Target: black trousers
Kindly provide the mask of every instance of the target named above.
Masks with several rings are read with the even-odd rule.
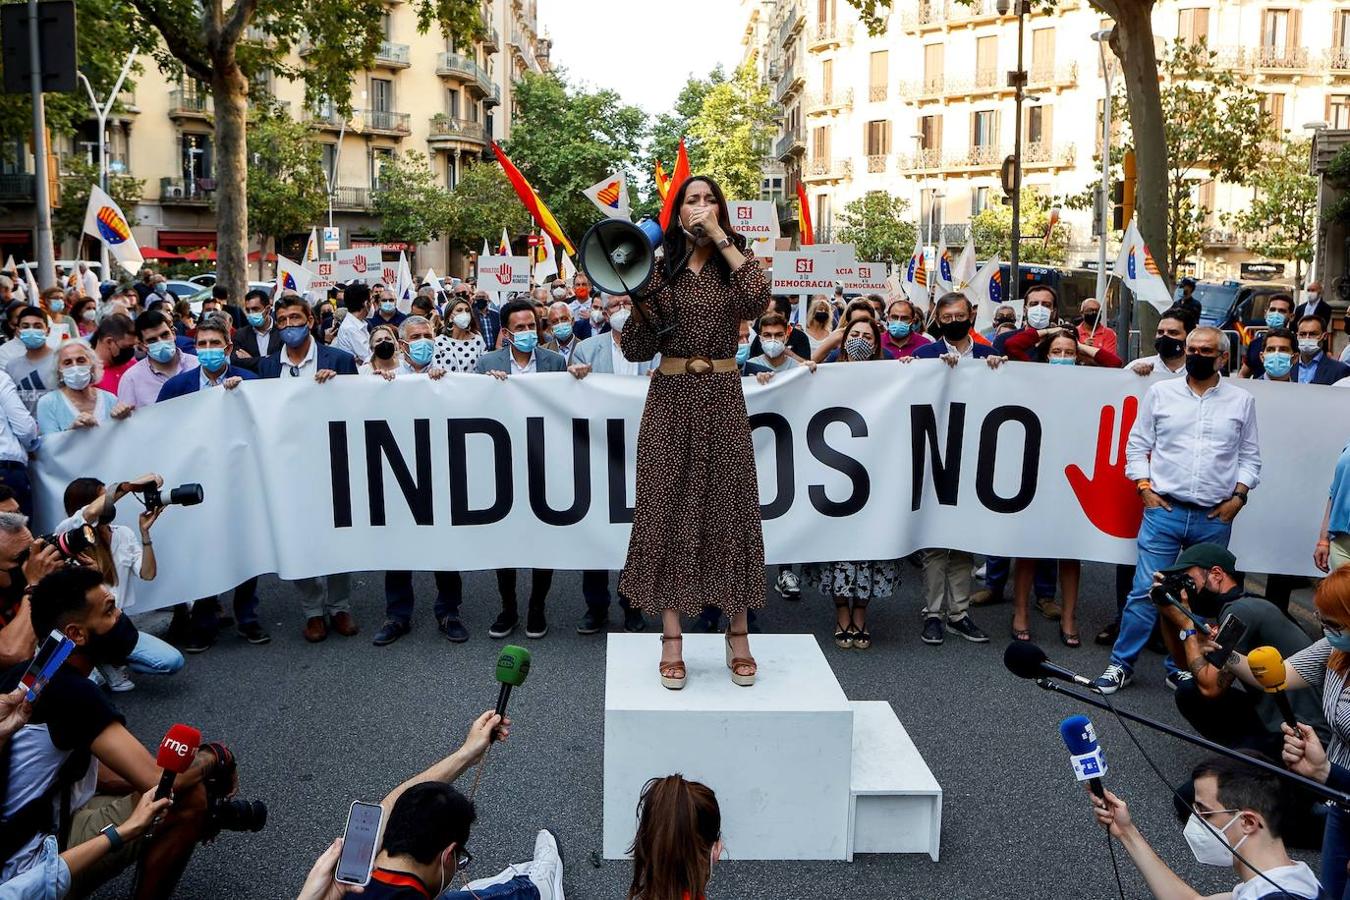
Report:
[[[516,591],[517,587],[517,569],[496,569],[496,575],[503,611],[514,613],[517,609]],[[532,580],[529,604],[530,608],[543,608],[553,577],[553,570],[532,569]]]

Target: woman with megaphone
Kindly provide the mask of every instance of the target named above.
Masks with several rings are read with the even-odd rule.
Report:
[[[754,451],[736,358],[740,323],[762,316],[770,300],[770,286],[744,237],[731,228],[726,198],[714,179],[695,175],[677,188],[672,207],[675,219],[661,237],[661,253],[646,284],[634,292],[634,313],[623,327],[621,350],[631,362],[662,358],[650,386],[639,430],[634,523],[619,591],[637,607],[661,615],[663,627],[660,673],[662,685],[677,691],[687,683],[681,644],[681,615],[696,616],[709,604],[729,616],[725,657],[734,684],[752,686],[757,670],[748,643],[747,612],[764,604],[764,555]]]

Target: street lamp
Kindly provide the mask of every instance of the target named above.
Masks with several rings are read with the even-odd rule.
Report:
[[[1101,178],[1097,227],[1099,241],[1096,295],[1102,310],[1106,309],[1106,290],[1108,282],[1106,267],[1107,255],[1107,244],[1110,228],[1110,185],[1109,172],[1111,143],[1110,138],[1112,111],[1112,69],[1108,64],[1107,49],[1112,33],[1112,29],[1103,29],[1092,34],[1091,39],[1098,42],[1105,87],[1101,141]]]
[[[914,161],[916,173],[915,183],[918,194],[916,200],[915,207],[921,217],[923,212],[922,207],[923,190],[922,183],[922,171],[923,133],[916,133],[910,137],[915,141],[916,149]],[[920,232],[924,234],[924,243],[927,243],[926,229],[927,221],[925,217],[921,223]]]
[[[1020,223],[1020,191],[1022,171],[1022,109],[1027,81],[1027,73],[1024,67],[1024,31],[1025,17],[1030,10],[1029,0],[1015,0],[1017,20],[1017,70],[1009,72],[1007,82],[1015,91],[1014,147],[1012,165],[1011,191],[1012,223],[1009,288],[1013,297],[1020,296],[1019,254],[1021,236]],[[1014,0],[997,0],[996,9],[1000,16],[1008,14],[1014,4]]]
[[[1317,212],[1314,218],[1314,224],[1315,232],[1313,265],[1310,265],[1308,276],[1309,283],[1314,279],[1314,271],[1319,279],[1323,277],[1324,255],[1324,249],[1322,243],[1325,233],[1322,227],[1322,217],[1321,213],[1323,197],[1322,189],[1324,178],[1320,175],[1318,179],[1317,202]],[[1305,122],[1301,128],[1312,133],[1312,150],[1315,162],[1316,145],[1323,132],[1331,126],[1325,121]],[[1303,285],[1299,284],[1295,286],[1301,289]],[[1316,172],[1316,165],[1311,168]]]
[[[134,61],[136,53],[131,53],[126,59],[118,78],[108,96],[106,103],[100,104],[87,77],[81,72],[77,72],[77,76],[86,89],[93,108],[98,128],[99,186],[106,193],[108,189],[108,175],[106,159],[106,121]],[[110,278],[107,244],[100,240],[100,278],[105,281]]]

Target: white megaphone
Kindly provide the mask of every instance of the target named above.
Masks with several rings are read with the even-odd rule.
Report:
[[[582,239],[579,255],[579,265],[595,288],[608,295],[632,295],[641,291],[651,278],[655,264],[655,250],[661,245],[663,233],[659,223],[647,217],[634,224],[624,219],[605,218],[593,225]]]

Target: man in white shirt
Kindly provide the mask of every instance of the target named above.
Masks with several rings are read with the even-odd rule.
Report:
[[[1164,375],[1183,375],[1186,370],[1185,342],[1189,332],[1188,321],[1178,313],[1168,310],[1159,317],[1154,343],[1155,355],[1139,358],[1129,364],[1128,369],[1141,376],[1148,376],[1156,371]]]
[[[85,296],[96,299],[100,298],[100,285],[98,277],[91,271],[85,262],[79,262],[78,269],[80,274],[79,281],[79,285],[82,292]]]
[[[358,365],[364,364],[370,360],[369,331],[365,323],[370,311],[370,290],[365,284],[357,283],[346,286],[342,301],[348,313],[342,320],[333,346],[348,353],[355,358]]]
[[[1254,397],[1219,376],[1227,361],[1227,342],[1219,330],[1205,325],[1192,330],[1186,341],[1186,377],[1160,380],[1146,391],[1126,446],[1126,475],[1136,482],[1145,508],[1138,536],[1138,561],[1108,668],[1093,684],[1104,693],[1113,693],[1131,682],[1134,666],[1158,619],[1157,608],[1148,597],[1156,573],[1174,563],[1183,549],[1197,543],[1212,542],[1227,547],[1232,521],[1247,503],[1247,494],[1259,484],[1261,464]],[[1167,687],[1175,689],[1192,678],[1167,657]]]
[[[592,318],[593,329],[596,333],[580,342],[569,362],[568,371],[579,379],[591,373],[629,375],[648,375],[660,366],[660,353],[649,361],[631,362],[621,352],[621,337],[623,328],[631,314],[632,302],[628,295],[607,295],[596,303],[603,303],[598,320]],[[609,327],[607,331],[599,331],[607,322]]]
[[[38,445],[38,428],[32,415],[21,399],[13,379],[0,369],[0,482],[12,490],[23,514],[32,515],[32,490],[28,470],[28,456]]]

